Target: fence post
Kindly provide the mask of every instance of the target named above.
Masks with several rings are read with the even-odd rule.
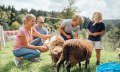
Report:
[[[2,48],[1,44],[0,43],[0,52]]]
[[[0,26],[0,51],[2,49],[2,45],[5,46],[5,38],[4,33],[3,26]]]
[[[0,26],[0,50],[1,52],[2,44],[2,26]]]

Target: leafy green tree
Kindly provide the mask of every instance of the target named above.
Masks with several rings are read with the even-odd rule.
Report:
[[[9,11],[11,11],[11,6],[9,5],[7,9]]]
[[[61,17],[67,19],[73,18],[72,17],[76,11],[76,7],[74,5],[76,1],[77,0],[68,0],[68,6],[64,7],[64,8],[60,14]]]
[[[5,10],[5,6],[3,6],[5,5],[1,6],[1,8],[4,12]]]
[[[37,11],[34,9],[32,9],[28,12],[35,15],[36,17],[37,15]]]
[[[16,10],[13,5],[11,10],[13,14],[14,12],[16,15]]]
[[[18,15],[16,20],[21,24],[22,24],[23,19],[25,15],[24,14],[20,14]]]
[[[3,11],[4,10],[0,9],[0,19],[4,18],[3,17]]]
[[[28,10],[27,9],[23,9],[23,7],[20,11],[20,14],[27,14],[28,12]]]

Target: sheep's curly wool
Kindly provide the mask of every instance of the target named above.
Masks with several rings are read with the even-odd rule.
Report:
[[[55,36],[51,38],[49,44],[50,50],[50,54],[52,59],[55,64],[56,64],[56,63],[59,59],[61,55],[63,48],[64,43],[65,41],[64,40],[61,36],[57,35],[55,35]]]
[[[74,64],[79,63],[80,69],[81,67],[81,61],[85,61],[85,68],[87,69],[88,66],[87,66],[89,63],[92,52],[93,47],[91,43],[90,44],[89,40],[85,39],[71,39],[66,41],[65,42],[63,47],[63,51],[57,63],[56,64],[57,72],[59,72],[60,67],[64,62],[65,60],[66,62],[66,68],[67,72],[71,72],[70,71],[71,66],[76,65]]]
[[[67,53],[69,47],[69,58],[72,64],[75,64],[84,60],[87,58],[90,58],[91,56],[92,51],[93,47],[90,42],[86,39],[69,39],[71,40],[67,40],[64,45],[63,54],[63,55],[66,60],[66,54],[67,56],[66,52]]]
[[[116,50],[115,50],[119,57],[120,59],[120,48],[116,48]]]

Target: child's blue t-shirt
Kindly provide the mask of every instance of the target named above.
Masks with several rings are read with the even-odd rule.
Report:
[[[103,22],[98,23],[94,25],[94,22],[92,21],[90,21],[88,25],[87,29],[89,29],[89,31],[93,33],[97,32],[101,32],[101,31],[105,30],[105,26]],[[101,41],[101,35],[95,36],[89,35],[88,39],[92,41]]]

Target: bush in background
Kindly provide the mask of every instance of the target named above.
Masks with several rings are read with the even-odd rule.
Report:
[[[112,29],[105,34],[102,40],[103,42],[103,47],[107,50],[115,50],[116,48],[120,48],[120,28],[118,27],[116,27]]]
[[[16,20],[15,23],[14,21],[10,27],[10,30],[18,30],[20,26],[20,25]]]

